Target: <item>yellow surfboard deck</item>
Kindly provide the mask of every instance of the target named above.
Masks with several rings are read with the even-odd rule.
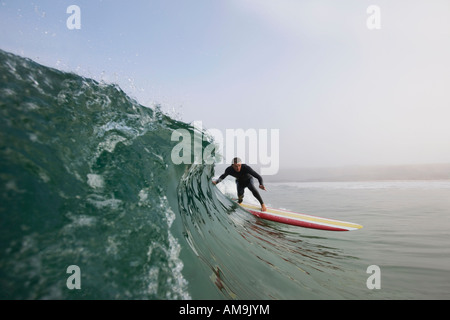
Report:
[[[241,206],[254,215],[264,219],[297,226],[316,229],[332,231],[348,231],[362,229],[361,225],[355,223],[325,218],[309,215],[298,213],[280,209],[276,209],[267,207],[267,210],[263,212],[260,206],[243,203],[241,203]]]

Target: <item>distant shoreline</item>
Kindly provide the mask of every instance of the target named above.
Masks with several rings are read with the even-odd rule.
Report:
[[[372,181],[395,180],[450,180],[450,163],[446,164],[433,164],[411,165],[372,166],[351,166],[328,168],[292,168],[280,169],[276,175],[268,176],[264,176],[264,180],[268,182],[328,182],[359,181]]]

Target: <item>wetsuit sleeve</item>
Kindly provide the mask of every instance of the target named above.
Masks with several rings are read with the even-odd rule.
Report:
[[[248,173],[249,173],[258,180],[260,185],[263,185],[263,180],[261,176],[251,168],[252,167],[247,166]]]
[[[229,174],[229,166],[222,175],[216,180],[216,184],[219,183],[226,178]]]

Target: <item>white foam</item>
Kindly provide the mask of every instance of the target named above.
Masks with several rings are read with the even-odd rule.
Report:
[[[146,189],[142,189],[142,191],[141,189],[138,195],[139,197],[139,203],[137,204],[142,205],[147,201],[148,197],[148,193]]]
[[[110,135],[112,136],[108,136],[105,141],[101,142],[98,147],[99,153],[103,152],[101,151],[106,151],[112,153],[114,150],[117,144],[121,142],[125,142],[127,140],[125,137],[118,135]]]
[[[88,174],[87,177],[88,178],[87,182],[89,185],[91,187],[95,189],[98,188],[103,188],[104,184],[104,181],[102,176],[97,174]]]
[[[108,207],[111,209],[118,209],[122,202],[121,200],[113,198],[109,199],[105,199],[104,197],[96,195],[90,195],[87,200],[88,202],[92,204],[99,209],[102,209]]]
[[[190,300],[191,297],[188,291],[188,282],[183,276],[182,272],[184,265],[182,261],[179,257],[181,247],[177,240],[171,233],[170,229],[176,217],[175,213],[170,208],[167,198],[164,196],[160,198],[160,206],[165,212],[167,224],[167,234],[168,244],[155,242],[150,243],[147,254],[147,261],[151,263],[157,263],[157,261],[151,262],[154,249],[160,249],[168,259],[167,266],[170,270],[171,276],[166,280],[168,285],[171,289],[166,294],[166,299],[177,299]],[[156,295],[158,291],[159,281],[160,267],[156,266],[152,266],[147,277],[147,294]],[[145,201],[148,195],[145,189],[142,189],[139,194],[141,201]]]
[[[73,229],[81,228],[90,227],[94,226],[98,220],[94,217],[85,215],[78,215],[70,213],[69,213],[65,216],[71,220],[71,222],[67,224],[63,227],[63,233],[69,234],[69,233],[73,232]]]

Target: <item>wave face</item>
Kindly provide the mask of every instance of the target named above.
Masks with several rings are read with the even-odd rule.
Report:
[[[0,231],[1,258],[0,267],[0,298],[25,299],[67,298],[108,299],[190,299],[187,282],[181,273],[183,265],[179,258],[180,244],[170,230],[178,210],[176,195],[178,183],[186,167],[171,165],[170,154],[174,144],[171,140],[171,133],[178,128],[190,129],[188,125],[173,120],[154,110],[142,106],[125,95],[118,87],[45,67],[26,59],[0,51],[0,123],[1,210]],[[66,284],[68,277],[67,268],[72,264],[80,267],[81,290],[69,290]]]
[[[261,299],[340,298],[353,297],[350,290],[360,286],[361,280],[349,279],[354,273],[346,261],[353,259],[315,236],[301,235],[282,225],[267,224],[242,210],[210,182],[214,174],[214,166],[205,164],[175,165],[171,160],[171,152],[178,142],[171,141],[173,130],[186,130],[191,134],[200,134],[193,126],[169,118],[160,112],[140,105],[118,87],[45,67],[30,60],[0,51],[0,270],[0,299]],[[346,282],[347,292],[337,292],[328,283],[334,276]],[[201,154],[208,145],[206,138],[203,144],[193,143],[192,154]],[[225,180],[219,186],[232,194],[235,187]],[[79,266],[78,278],[68,269],[72,265]],[[78,281],[80,289],[68,288]]]

